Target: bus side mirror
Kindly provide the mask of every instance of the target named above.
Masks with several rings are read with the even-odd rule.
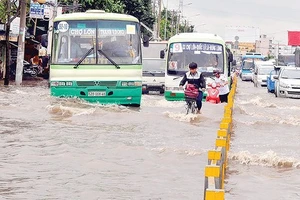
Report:
[[[164,59],[165,55],[165,51],[163,50],[161,50],[160,53],[160,58],[163,59]]]
[[[143,37],[143,46],[145,47],[149,47],[149,36],[145,35]]]

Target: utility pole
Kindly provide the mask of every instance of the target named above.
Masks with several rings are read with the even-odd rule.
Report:
[[[161,16],[161,0],[158,0],[158,12],[157,27],[157,34],[156,38],[160,38],[160,30]]]
[[[18,86],[22,83],[23,75],[23,65],[25,45],[25,38],[26,28],[25,30],[26,22],[26,0],[21,0],[19,1],[20,11],[20,27],[18,41],[18,46],[17,61],[16,72],[15,81],[17,86]]]
[[[164,40],[166,40],[167,36],[167,30],[168,16],[168,0],[167,1],[167,2],[165,10],[165,20],[164,35]]]
[[[73,3],[73,12],[76,12],[78,7],[78,0],[74,0]]]
[[[181,16],[179,15],[182,15],[183,5],[183,0],[179,0],[179,4],[178,15],[177,30],[177,34],[180,33],[180,22],[181,18],[180,20]]]
[[[10,52],[10,41],[9,43],[10,35],[10,22],[11,14],[10,16],[11,8],[11,1],[9,0],[7,0],[7,8],[6,6],[7,13],[6,30],[6,45],[5,62],[5,72],[4,85],[9,85],[9,81],[10,67],[10,57],[11,59]]]

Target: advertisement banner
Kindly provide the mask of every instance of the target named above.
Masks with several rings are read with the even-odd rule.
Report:
[[[288,45],[293,46],[300,46],[300,31],[288,31]]]

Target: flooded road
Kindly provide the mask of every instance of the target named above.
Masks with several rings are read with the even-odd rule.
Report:
[[[180,102],[166,102],[162,96],[143,96],[142,105],[140,109],[117,106],[104,106],[90,104],[73,99],[56,99],[49,96],[49,89],[41,83],[41,86],[29,87],[31,86],[1,88],[1,94],[0,105],[1,109],[0,122],[1,126],[0,137],[0,172],[0,199],[148,199],[196,199],[203,198],[204,168],[207,162],[207,151],[213,147],[217,129],[223,113],[223,105],[204,104],[202,116],[184,114],[184,104]]]
[[[229,155],[230,160],[229,167],[229,173],[225,190],[229,191],[226,195],[226,199],[237,200],[258,200],[262,199],[277,200],[289,200],[300,199],[300,184],[299,180],[300,174],[300,150],[299,146],[300,138],[300,99],[275,98],[273,93],[268,93],[266,87],[254,88],[253,83],[239,81],[235,100],[234,113],[234,133],[231,143],[232,144]]]
[[[74,99],[57,99],[49,96],[49,90],[44,81],[33,87],[29,85],[21,87],[0,87],[0,127],[0,199],[111,199],[162,200],[203,199],[204,177],[204,168],[207,163],[207,151],[213,149],[218,127],[223,115],[223,104],[216,105],[204,102],[202,115],[184,115],[184,102],[166,102],[162,96],[143,96],[141,109],[113,105],[107,106],[90,104]],[[263,88],[257,90],[248,82],[239,81],[234,113],[235,131],[229,156],[230,160],[226,185],[226,199],[300,199],[299,168],[300,154],[299,143],[300,139],[299,128],[300,118],[298,100],[290,99],[276,99]]]

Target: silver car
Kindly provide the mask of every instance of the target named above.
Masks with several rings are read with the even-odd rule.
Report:
[[[282,67],[280,71],[278,76],[274,76],[273,78],[275,79],[275,89],[274,93],[276,97],[283,97],[300,98],[300,68],[294,67],[284,66],[286,67]]]

